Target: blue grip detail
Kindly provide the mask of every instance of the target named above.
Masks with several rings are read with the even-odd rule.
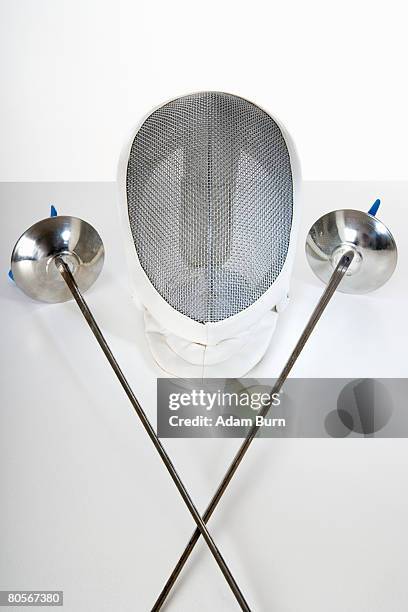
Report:
[[[14,278],[11,268],[8,273],[8,277],[14,282]]]
[[[377,213],[381,203],[380,199],[376,199],[376,200],[371,207],[367,213],[373,216],[376,216],[376,212]]]

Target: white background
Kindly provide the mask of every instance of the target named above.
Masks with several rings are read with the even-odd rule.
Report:
[[[165,375],[155,365],[145,338],[142,314],[131,300],[113,184],[66,183],[2,184],[0,188],[5,214],[0,245],[0,305],[2,315],[0,441],[0,588],[64,589],[66,612],[148,612],[191,534],[194,523],[74,302],[50,305],[29,300],[7,279],[10,252],[20,231],[47,214],[50,201],[60,210],[86,219],[99,229],[107,250],[103,273],[85,296],[112,349],[153,424],[156,420],[156,377]],[[254,612],[406,612],[408,605],[406,570],[408,565],[407,486],[408,447],[406,439],[255,440],[208,526]],[[250,376],[277,377],[324,288],[306,264],[303,247],[308,228],[323,212],[340,207],[345,199],[351,208],[363,208],[377,196],[383,199],[381,218],[392,229],[399,247],[399,264],[390,282],[374,293],[358,296],[336,293],[291,373],[300,377],[407,377],[406,341],[408,334],[406,269],[408,265],[407,216],[408,183],[305,183],[303,213],[289,305],[280,316],[268,353]],[[203,511],[242,441],[238,440],[165,440],[166,447],[199,509]],[[237,612],[237,605],[211,555],[201,543],[166,610],[170,612]],[[313,398],[306,398],[304,411],[313,413]]]
[[[306,2],[180,1],[0,0],[0,181],[66,181],[70,184],[1,184],[2,238],[0,242],[1,360],[0,461],[0,588],[64,589],[66,612],[147,612],[191,533],[193,523],[74,304],[47,305],[30,302],[7,279],[9,256],[16,238],[29,225],[47,215],[52,201],[61,213],[79,215],[95,225],[104,239],[107,255],[104,271],[86,298],[150,418],[155,422],[156,369],[144,337],[141,315],[131,301],[117,219],[114,184],[77,183],[81,181],[113,181],[122,144],[133,126],[152,107],[173,96],[195,90],[222,89],[252,99],[284,121],[297,143],[306,180],[305,203],[290,304],[282,315],[268,354],[252,375],[273,377],[280,371],[323,287],[306,266],[302,247],[308,227],[321,213],[344,206],[366,209],[377,196],[384,201],[380,216],[395,234],[401,259],[390,284],[367,296],[336,295],[292,373],[298,376],[407,376],[407,217],[408,183],[384,183],[380,180],[407,179],[406,149],[408,122],[406,7],[403,2]],[[408,462],[406,440],[260,440],[254,444],[211,522],[211,531],[255,612],[403,612],[408,609],[406,570],[408,559],[406,468]],[[238,446],[239,440],[171,440],[165,444],[199,508],[204,509]],[[177,612],[234,612],[238,607],[208,551],[200,545],[168,609]],[[334,179],[370,182],[321,183]]]
[[[0,0],[0,135],[0,180],[114,180],[119,151],[130,130],[145,113],[168,98],[195,90],[218,89],[244,96],[268,109],[285,123],[299,147],[305,179],[407,179],[406,144],[408,136],[407,41],[407,4],[399,0],[377,1],[345,0],[336,3],[325,0],[294,1],[156,0]]]

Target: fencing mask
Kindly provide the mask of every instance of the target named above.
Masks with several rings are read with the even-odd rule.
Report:
[[[134,292],[144,309],[146,333],[154,359],[167,374],[183,377],[240,377],[247,373],[263,356],[270,342],[279,312],[286,303],[297,235],[298,215],[299,164],[293,144],[282,126],[261,108],[240,97],[220,92],[200,92],[175,99],[154,110],[140,125],[123,152],[119,166],[120,201]]]

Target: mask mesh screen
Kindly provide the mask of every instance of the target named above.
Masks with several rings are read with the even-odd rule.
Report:
[[[199,322],[216,322],[236,314],[253,304],[273,283],[282,269],[287,255],[292,220],[293,198],[291,166],[286,144],[279,128],[270,116],[253,104],[236,96],[214,92],[204,92],[179,98],[154,111],[145,121],[135,136],[130,153],[127,171],[127,197],[129,221],[138,258],[149,280],[162,297],[177,311]]]

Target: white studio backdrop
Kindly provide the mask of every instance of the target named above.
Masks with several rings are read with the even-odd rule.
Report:
[[[350,0],[334,3],[318,0],[261,1],[183,0],[163,1],[99,0],[0,0],[0,76],[2,88],[0,99],[0,181],[114,181],[120,148],[131,129],[148,110],[172,96],[203,89],[225,90],[249,98],[272,112],[284,122],[298,145],[305,180],[398,180],[407,178],[405,155],[408,127],[406,116],[408,93],[405,64],[407,59],[406,4],[400,1],[376,2]]]
[[[73,301],[55,305],[29,301],[7,278],[11,248],[20,232],[48,212],[48,202],[54,202],[61,213],[81,216],[97,228],[106,246],[106,262],[100,277],[85,298],[152,423],[156,425],[156,377],[162,374],[155,363],[144,335],[143,315],[131,298],[117,211],[113,204],[117,188],[111,183],[0,183],[3,218],[0,252],[0,309],[2,316],[0,363],[0,589],[64,589],[64,612],[148,612],[193,530],[193,521]],[[408,608],[407,579],[408,549],[408,491],[406,485],[408,450],[406,439],[256,439],[211,520],[210,529],[254,612],[405,612]],[[340,207],[343,199],[357,209],[377,194],[383,199],[381,219],[392,229],[399,248],[399,263],[391,281],[375,293],[353,296],[337,292],[290,374],[299,377],[406,377],[407,299],[408,238],[405,227],[408,182],[306,182],[303,197],[304,205],[290,300],[281,317],[267,354],[250,375],[256,378],[277,377],[323,290],[323,284],[311,273],[302,248],[310,225],[326,211]],[[205,508],[239,446],[240,439],[164,439],[165,445],[198,508]],[[237,605],[206,546],[201,541],[185,570],[166,612],[237,612]],[[311,397],[303,408],[313,414],[314,404]]]

